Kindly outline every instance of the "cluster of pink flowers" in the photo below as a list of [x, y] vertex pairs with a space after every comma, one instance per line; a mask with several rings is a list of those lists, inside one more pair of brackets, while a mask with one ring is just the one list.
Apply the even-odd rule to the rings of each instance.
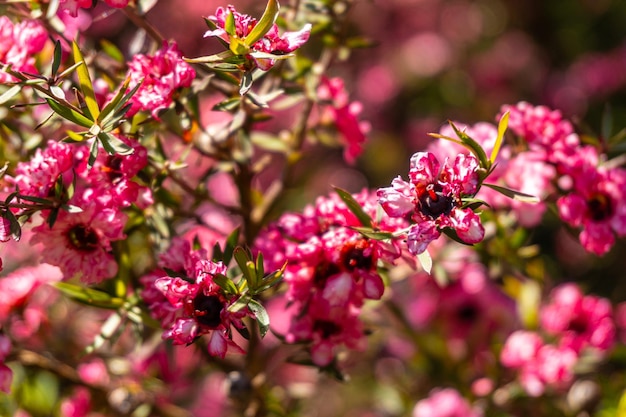
[[599, 154], [597, 149], [589, 145], [582, 145], [571, 124], [561, 116], [560, 112], [541, 106], [534, 107], [522, 101], [515, 106], [504, 106], [503, 111], [508, 110], [510, 114], [509, 126], [513, 131], [527, 142], [530, 149], [543, 156], [544, 160], [552, 165], [560, 177], [558, 185], [563, 195], [557, 202], [560, 218], [571, 226], [582, 229], [578, 238], [585, 249], [598, 255], [603, 255], [614, 245], [615, 235], [621, 237], [626, 236], [626, 170], [606, 164], [605, 155]]
[[413, 410], [413, 417], [482, 417], [483, 413], [478, 407], [472, 407], [465, 398], [462, 397], [459, 392], [451, 388], [435, 389], [431, 391], [428, 398], [419, 401], [415, 406]]
[[[283, 55], [291, 53], [303, 45], [309, 38], [311, 28], [311, 24], [306, 24], [300, 31], [294, 32], [285, 32], [281, 37], [279, 34], [278, 26], [274, 23], [266, 34], [260, 39], [250, 46], [251, 52], [260, 52], [275, 55]], [[225, 25], [228, 15], [232, 14], [234, 20], [235, 32], [233, 36], [240, 40], [245, 39], [259, 22], [255, 19], [248, 15], [237, 12], [233, 6], [229, 5], [227, 8], [219, 7], [213, 16], [209, 16], [208, 20], [214, 23], [216, 28], [205, 33], [203, 37], [217, 37], [230, 44], [232, 42], [231, 37], [225, 30]], [[248, 55], [252, 62], [260, 69], [266, 71], [273, 67], [277, 59], [265, 57], [256, 57], [253, 55]]]
[[[14, 23], [6, 16], [0, 16], [0, 65], [10, 65], [13, 70], [36, 74], [35, 61], [35, 54], [39, 53], [44, 47], [48, 39], [48, 34], [46, 30], [40, 22], [36, 20], [25, 20], [19, 23]], [[0, 69], [0, 84], [16, 81], [14, 77]]]
[[128, 64], [128, 71], [127, 75], [130, 79], [129, 89], [133, 89], [138, 83], [142, 84], [130, 100], [132, 106], [126, 115], [131, 116], [140, 111], [149, 111], [154, 118], [158, 120], [158, 113], [162, 110], [167, 109], [172, 103], [178, 90], [185, 87], [190, 87], [192, 82], [196, 75], [195, 71], [192, 66], [184, 61], [176, 43], [167, 43], [153, 55], [137, 54]]
[[[42, 245], [42, 261], [59, 266], [67, 279], [78, 274], [84, 283], [98, 283], [117, 274], [117, 264], [111, 253], [111, 242], [125, 238], [123, 231], [127, 217], [121, 210], [133, 204], [144, 207], [152, 202], [151, 191], [132, 179], [147, 164], [147, 154], [145, 148], [128, 138], [119, 137], [135, 151], [129, 155], [108, 155], [102, 148], [92, 167], [88, 167], [90, 144], [72, 144], [50, 141], [44, 150], [38, 150], [31, 161], [18, 163], [13, 177], [7, 180], [24, 196], [54, 199], [57, 206], [67, 205], [71, 210], [64, 208], [46, 209], [41, 212], [45, 221], [34, 227], [30, 243]], [[58, 192], [59, 185], [64, 190], [74, 187], [73, 195], [68, 196], [66, 191]], [[56, 216], [53, 222], [50, 216]]]
[[[61, 8], [68, 11], [71, 16], [76, 17], [78, 13], [78, 8], [90, 8], [94, 6], [94, 0], [61, 0]], [[104, 0], [106, 4], [114, 8], [124, 8], [129, 4], [131, 0]]]
[[447, 159], [442, 168], [434, 154], [427, 152], [418, 152], [411, 157], [409, 174], [410, 182], [406, 182], [399, 176], [393, 180], [391, 187], [380, 188], [377, 193], [380, 203], [387, 214], [392, 217], [410, 220], [412, 224], [408, 232], [407, 241], [409, 253], [419, 254], [425, 251], [430, 243], [438, 238], [443, 230], [447, 228], [452, 229], [462, 241], [471, 244], [480, 242], [484, 236], [484, 230], [479, 217], [470, 207], [463, 207], [463, 198], [474, 196], [480, 186], [478, 173], [479, 165], [478, 160], [472, 155], [458, 154], [452, 163]]
[[163, 339], [170, 339], [177, 345], [190, 344], [203, 335], [209, 334], [208, 351], [211, 355], [223, 358], [229, 349], [241, 353], [245, 351], [233, 340], [232, 327], [244, 329], [243, 318], [255, 316], [245, 305], [238, 309], [233, 307], [240, 296], [225, 293], [213, 280], [216, 275], [226, 276], [228, 268], [221, 262], [214, 262], [207, 259], [206, 250], [192, 250], [190, 242], [180, 239], [175, 239], [171, 247], [160, 259], [161, 268], [142, 278], [145, 289], [142, 293], [142, 297], [148, 305], [153, 316], [160, 321], [164, 330]]
[[[488, 187], [481, 187], [476, 197], [486, 202], [494, 209], [504, 210], [513, 215], [520, 224], [526, 227], [532, 227], [539, 224], [547, 207], [544, 199], [554, 191], [553, 180], [556, 175], [555, 168], [545, 161], [544, 153], [536, 150], [515, 151], [505, 142], [501, 147], [495, 162], [495, 167], [489, 176], [488, 182], [538, 197], [541, 201], [535, 204], [514, 200]], [[491, 155], [497, 136], [497, 127], [491, 123], [480, 122], [473, 125], [456, 124], [456, 126], [480, 145], [487, 155]], [[459, 153], [469, 154], [469, 149], [443, 138], [432, 142], [428, 145], [427, 150], [433, 153], [440, 160], [447, 158], [453, 159]], [[439, 131], [439, 135], [455, 138], [456, 135], [451, 126], [446, 125]]]
[[[284, 337], [288, 343], [309, 342], [313, 363], [320, 366], [328, 365], [334, 360], [337, 346], [344, 345], [352, 349], [364, 348], [364, 329], [359, 317], [365, 299], [381, 299], [385, 286], [377, 271], [378, 261], [391, 262], [401, 254], [399, 248], [389, 243], [368, 239], [352, 228], [361, 226], [360, 222], [339, 197], [333, 194], [330, 198], [319, 197], [314, 206], [307, 206], [301, 214], [287, 213], [261, 233], [256, 242], [256, 249], [263, 253], [268, 269], [278, 269], [287, 261], [284, 279], [288, 285], [286, 298], [295, 310], [288, 332]], [[376, 214], [376, 197], [366, 190], [353, 196], [371, 217]], [[378, 228], [384, 231], [394, 231], [404, 222], [384, 218]]]
[[362, 153], [363, 147], [366, 140], [366, 134], [370, 131], [370, 126], [368, 122], [357, 120], [362, 108], [361, 103], [356, 101], [350, 102], [342, 79], [337, 77], [333, 78], [322, 77], [321, 82], [317, 90], [317, 95], [322, 108], [321, 120], [322, 124], [331, 123], [335, 126], [341, 136], [344, 148], [344, 158], [346, 162], [353, 164], [358, 156]]
[[[548, 388], [556, 391], [568, 388], [575, 379], [575, 366], [583, 353], [601, 358], [613, 347], [616, 339], [616, 331], [610, 302], [606, 299], [591, 295], [585, 296], [575, 284], [568, 283], [555, 288], [550, 295], [550, 301], [540, 309], [540, 322], [543, 335], [535, 331], [519, 330], [511, 334], [505, 343], [500, 356], [501, 362], [504, 366], [518, 370], [520, 384], [530, 396], [541, 396]], [[556, 340], [552, 343], [543, 341], [548, 337]]]

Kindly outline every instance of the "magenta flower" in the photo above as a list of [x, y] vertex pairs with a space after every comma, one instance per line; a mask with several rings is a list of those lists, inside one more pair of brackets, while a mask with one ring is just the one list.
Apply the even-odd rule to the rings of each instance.
[[413, 417], [481, 417], [483, 414], [480, 409], [471, 407], [467, 400], [460, 395], [459, 392], [451, 388], [435, 389], [430, 393], [428, 398], [419, 401], [415, 406], [413, 413]]
[[612, 313], [611, 303], [606, 299], [590, 295], [584, 295], [574, 283], [568, 283], [555, 288], [550, 295], [550, 303], [541, 309], [541, 325], [548, 333], [559, 337], [559, 345], [573, 350], [578, 353], [587, 348], [592, 348], [599, 352], [606, 352], [615, 344], [616, 331]]
[[[285, 32], [281, 37], [279, 34], [278, 26], [274, 23], [267, 33], [260, 39], [251, 45], [251, 52], [261, 52], [276, 55], [283, 55], [288, 54], [294, 51], [304, 44], [309, 38], [311, 28], [311, 24], [306, 24], [300, 31], [294, 32]], [[225, 29], [225, 24], [227, 16], [232, 13], [235, 25], [235, 37], [240, 40], [244, 39], [258, 23], [256, 19], [248, 15], [237, 12], [234, 6], [230, 5], [226, 8], [220, 7], [216, 10], [216, 14], [207, 18], [216, 25], [216, 29], [205, 32], [204, 37], [218, 37], [227, 43], [231, 44], [231, 38]], [[267, 71], [276, 63], [276, 59], [268, 58], [261, 58], [247, 55], [262, 71]]]
[[[171, 339], [174, 344], [190, 344], [202, 335], [209, 334], [208, 350], [211, 355], [224, 358], [229, 348], [243, 354], [243, 349], [232, 340], [232, 326], [240, 329], [245, 328], [242, 319], [247, 316], [254, 317], [253, 313], [246, 307], [234, 311], [231, 307], [237, 300], [237, 296], [225, 294], [212, 278], [217, 274], [226, 275], [226, 267], [220, 262], [216, 263], [208, 260], [199, 260], [192, 269], [188, 278], [164, 276], [154, 281], [154, 287], [160, 291], [168, 302], [175, 310], [175, 318], [162, 335], [163, 339]], [[189, 256], [195, 256], [196, 252], [190, 252]]]
[[185, 87], [189, 87], [196, 75], [194, 69], [182, 59], [182, 55], [175, 43], [166, 44], [153, 55], [145, 55], [141, 54], [135, 55], [128, 65], [129, 69], [127, 75], [131, 80], [129, 89], [133, 88], [142, 80], [142, 84], [130, 101], [132, 106], [126, 115], [131, 116], [140, 111], [149, 111], [154, 119], [159, 120], [158, 113], [171, 105], [178, 90]]
[[350, 102], [344, 86], [344, 81], [340, 78], [330, 78], [323, 77], [317, 91], [320, 104], [328, 104], [323, 107], [321, 119], [323, 123], [329, 122], [334, 124], [341, 136], [344, 147], [344, 158], [346, 162], [353, 164], [358, 156], [362, 153], [363, 147], [366, 140], [366, 134], [370, 131], [370, 126], [368, 122], [358, 121], [358, 116], [363, 106], [358, 102]]
[[447, 159], [443, 167], [431, 152], [418, 152], [412, 156], [410, 164], [410, 182], [403, 181], [399, 176], [392, 181], [392, 186], [379, 189], [377, 193], [379, 201], [386, 213], [390, 216], [410, 219], [413, 223], [408, 231], [407, 242], [409, 251], [414, 254], [419, 254], [425, 251], [430, 242], [437, 239], [445, 228], [453, 229], [461, 240], [470, 244], [480, 242], [484, 236], [484, 230], [479, 217], [469, 208], [463, 208], [462, 197], [472, 196], [477, 192], [479, 184], [478, 170], [479, 166], [478, 160], [471, 155], [458, 154], [453, 165], [449, 167]]
[[[37, 73], [35, 66], [35, 54], [41, 51], [44, 47], [48, 38], [48, 34], [46, 30], [40, 22], [36, 20], [26, 20], [15, 24], [6, 16], [0, 16], [0, 65], [6, 64], [10, 64], [15, 71], [21, 71], [33, 74]], [[14, 77], [3, 71], [0, 71], [0, 84], [16, 81]]]
[[111, 242], [125, 238], [123, 231], [126, 220], [126, 216], [118, 210], [108, 207], [102, 207], [95, 202], [81, 207], [84, 211], [77, 213], [70, 213], [61, 209], [52, 229], [45, 223], [34, 228], [30, 243], [35, 244], [39, 243], [43, 245], [42, 256], [43, 262], [58, 266], [63, 272], [66, 280], [78, 275], [82, 281], [89, 284], [101, 282], [105, 279], [113, 277], [117, 272], [117, 264], [111, 253]]
[[[315, 205], [306, 207], [302, 214], [287, 213], [261, 233], [255, 244], [256, 249], [264, 254], [267, 269], [278, 269], [287, 261], [284, 279], [288, 286], [286, 297], [296, 311], [285, 336], [289, 343], [308, 343], [313, 362], [319, 366], [329, 365], [335, 357], [337, 349], [342, 345], [352, 349], [364, 348], [364, 330], [359, 318], [361, 308], [366, 299], [380, 299], [384, 290], [384, 284], [377, 270], [378, 261], [393, 262], [400, 254], [400, 249], [391, 244], [368, 239], [350, 227], [361, 225], [357, 218], [336, 194], [329, 198], [319, 197]], [[365, 191], [353, 196], [371, 217], [375, 217], [377, 204], [373, 194]], [[378, 226], [381, 230], [394, 231], [399, 227], [405, 227], [406, 223], [400, 219], [387, 218]]]
[[579, 239], [585, 249], [598, 255], [602, 255], [608, 252], [615, 242], [615, 236], [626, 236], [626, 170], [619, 168], [607, 169], [593, 165], [580, 154], [569, 166], [567, 172], [573, 180], [573, 190], [556, 201], [560, 217], [571, 226], [582, 228]]

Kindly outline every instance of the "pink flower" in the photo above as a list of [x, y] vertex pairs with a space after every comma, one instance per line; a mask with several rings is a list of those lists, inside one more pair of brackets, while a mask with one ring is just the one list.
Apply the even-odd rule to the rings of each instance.
[[358, 116], [361, 111], [362, 105], [358, 102], [350, 102], [342, 79], [322, 77], [317, 93], [320, 104], [324, 105], [321, 118], [323, 123], [333, 123], [336, 127], [341, 136], [344, 147], [344, 158], [346, 162], [353, 164], [358, 156], [362, 153], [363, 147], [366, 140], [366, 135], [370, 129], [369, 123], [358, 120]]
[[542, 395], [547, 387], [560, 391], [568, 388], [574, 380], [574, 367], [578, 360], [578, 356], [575, 351], [566, 347], [557, 347], [548, 344], [541, 347], [532, 360], [524, 364], [521, 368], [519, 377], [521, 385], [528, 394], [534, 397]]
[[[15, 24], [6, 16], [0, 16], [0, 64], [10, 64], [13, 70], [36, 74], [37, 70], [35, 67], [35, 55], [43, 49], [48, 38], [48, 33], [40, 22], [36, 20], [26, 20]], [[13, 77], [6, 72], [0, 71], [0, 84], [15, 81]]]
[[568, 283], [555, 288], [550, 295], [550, 303], [541, 309], [541, 325], [548, 333], [560, 337], [559, 345], [579, 353], [586, 348], [593, 348], [600, 352], [604, 352], [610, 349], [615, 342], [616, 330], [612, 315], [612, 308], [609, 300], [591, 295], [583, 295], [579, 288], [574, 284]]
[[136, 54], [128, 64], [129, 69], [127, 75], [131, 79], [129, 90], [133, 88], [143, 80], [142, 84], [130, 101], [132, 106], [126, 115], [131, 116], [140, 111], [149, 111], [154, 119], [159, 120], [158, 113], [171, 105], [178, 90], [185, 87], [189, 87], [196, 75], [194, 69], [182, 59], [182, 55], [175, 43], [166, 44], [153, 55]]
[[462, 397], [456, 389], [448, 388], [443, 389], [434, 389], [429, 395], [429, 397], [418, 402], [413, 410], [413, 417], [480, 417], [483, 415], [481, 410], [471, 407], [467, 400]]
[[399, 177], [393, 180], [391, 187], [379, 189], [377, 193], [380, 203], [387, 214], [392, 217], [409, 218], [413, 224], [408, 231], [407, 242], [409, 251], [414, 254], [419, 254], [425, 251], [429, 244], [440, 236], [442, 230], [446, 228], [453, 229], [462, 241], [472, 244], [481, 241], [484, 235], [484, 229], [478, 216], [469, 208], [462, 208], [462, 197], [473, 196], [478, 190], [478, 162], [474, 156], [461, 154], [457, 155], [453, 165], [449, 167], [448, 159], [442, 168], [433, 153], [419, 152], [412, 156], [410, 168], [410, 184]]
[[[349, 226], [361, 226], [360, 222], [337, 195], [333, 194], [330, 198], [319, 197], [315, 205], [306, 207], [301, 214], [287, 212], [260, 234], [255, 244], [255, 249], [263, 253], [267, 270], [279, 268], [287, 261], [284, 280], [288, 285], [286, 296], [295, 310], [285, 337], [289, 343], [308, 342], [313, 362], [319, 366], [325, 366], [331, 363], [339, 346], [344, 345], [352, 349], [361, 349], [364, 345], [363, 327], [359, 319], [360, 311], [365, 299], [380, 299], [384, 290], [384, 284], [376, 269], [379, 261], [393, 262], [400, 254], [400, 250], [392, 245], [368, 239]], [[376, 201], [373, 194], [364, 191], [353, 196], [370, 216], [375, 217]], [[399, 224], [406, 225], [402, 220], [387, 218], [378, 226], [381, 230], [392, 231], [397, 229]]]
[[74, 158], [74, 146], [63, 142], [48, 141], [47, 145], [44, 149], [38, 148], [35, 153], [28, 162], [19, 162], [15, 170], [15, 176], [8, 181], [15, 185], [23, 195], [45, 198], [49, 196], [58, 178], [69, 172], [73, 168]]
[[615, 242], [615, 235], [622, 237], [626, 235], [626, 170], [619, 168], [606, 169], [593, 164], [593, 159], [586, 158], [583, 152], [575, 158], [570, 158], [570, 164], [567, 168], [567, 172], [573, 180], [573, 188], [571, 192], [560, 198], [557, 202], [560, 217], [571, 226], [582, 228], [579, 239], [585, 249], [598, 255], [602, 255], [608, 252]]
[[[235, 311], [229, 308], [237, 301], [238, 296], [224, 293], [218, 285], [213, 282], [213, 277], [217, 274], [225, 275], [227, 271], [225, 266], [221, 262], [217, 263], [206, 260], [200, 260], [195, 265], [189, 276], [184, 279], [176, 277], [163, 276], [154, 281], [154, 287], [159, 290], [174, 309], [175, 318], [171, 324], [165, 325], [166, 329], [162, 335], [163, 339], [171, 339], [174, 344], [192, 344], [199, 336], [209, 334], [208, 351], [212, 356], [224, 358], [229, 349], [243, 354], [242, 348], [232, 340], [232, 325], [241, 330], [244, 326], [242, 319], [247, 316], [254, 317], [254, 315], [246, 306]], [[156, 300], [159, 305], [163, 305], [162, 301]]]
[[[274, 23], [267, 33], [260, 39], [251, 45], [251, 52], [260, 52], [277, 55], [283, 55], [288, 54], [294, 51], [304, 44], [308, 39], [310, 34], [311, 24], [306, 24], [299, 32], [286, 32], [281, 36], [279, 35], [278, 26]], [[235, 26], [235, 32], [234, 37], [240, 40], [244, 39], [253, 29], [257, 23], [256, 19], [244, 14], [237, 12], [234, 6], [230, 5], [226, 8], [218, 7], [214, 16], [209, 16], [208, 20], [214, 23], [216, 29], [205, 32], [204, 37], [218, 37], [230, 44], [231, 42], [231, 36], [225, 31], [225, 22], [229, 14], [233, 15]], [[252, 54], [247, 56], [262, 70], [267, 71], [275, 64], [276, 60], [271, 58], [260, 57], [256, 57]]]
[[94, 203], [82, 207], [83, 211], [78, 213], [70, 213], [61, 209], [52, 229], [45, 223], [32, 229], [34, 233], [30, 241], [32, 245], [39, 243], [43, 244], [42, 256], [43, 261], [59, 267], [63, 272], [66, 280], [78, 275], [82, 281], [89, 284], [98, 283], [115, 275], [118, 269], [117, 264], [111, 253], [111, 242], [125, 238], [123, 231], [127, 216], [112, 208], [104, 207]]
[[509, 335], [500, 354], [500, 361], [504, 366], [512, 368], [519, 368], [524, 366], [536, 358], [539, 351], [544, 343], [542, 338], [536, 332], [522, 330], [518, 330]]

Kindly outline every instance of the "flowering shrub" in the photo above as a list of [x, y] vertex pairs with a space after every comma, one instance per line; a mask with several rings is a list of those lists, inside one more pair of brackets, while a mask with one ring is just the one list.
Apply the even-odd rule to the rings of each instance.
[[[447, 69], [463, 43], [479, 43], [485, 11], [465, 2], [427, 2], [447, 23], [440, 31], [409, 36], [386, 24], [396, 45], [411, 51], [402, 65], [381, 62], [373, 51], [364, 65], [358, 54], [376, 43], [355, 33], [379, 26], [351, 0], [268, 1], [263, 10], [244, 14], [245, 5], [185, 5], [196, 14], [177, 35], [165, 37], [157, 15], [168, 2], [55, 0], [47, 2], [0, 2], [0, 263], [0, 416], [283, 416], [328, 415], [367, 416], [619, 416], [625, 413], [624, 363], [626, 320], [620, 252], [626, 232], [626, 179], [623, 133], [613, 134], [608, 111], [600, 135], [593, 135], [565, 111], [520, 100], [490, 108], [489, 120], [438, 121], [428, 134], [402, 151], [390, 140], [401, 115], [384, 107], [413, 79], [421, 82]], [[448, 73], [457, 83], [501, 82], [509, 76], [476, 60], [473, 77]], [[524, 40], [501, 39], [519, 46], [520, 54], [507, 62], [510, 74], [524, 67]], [[600, 66], [578, 65], [568, 72], [563, 87], [582, 71], [602, 72]], [[383, 17], [406, 6], [393, 3], [378, 6]], [[618, 76], [605, 86], [594, 84], [594, 92], [620, 88]], [[199, 32], [191, 48], [184, 39], [197, 23]], [[361, 64], [368, 68], [352, 81], [348, 75]], [[450, 100], [459, 98], [444, 82], [440, 87]], [[466, 16], [470, 24], [459, 24], [455, 17]], [[414, 58], [430, 50], [430, 59]]]

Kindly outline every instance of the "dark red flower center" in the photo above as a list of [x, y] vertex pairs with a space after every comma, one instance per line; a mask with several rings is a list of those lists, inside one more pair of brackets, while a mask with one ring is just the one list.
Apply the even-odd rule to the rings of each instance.
[[335, 323], [331, 321], [321, 320], [316, 320], [313, 326], [313, 331], [321, 334], [323, 339], [327, 339], [331, 336], [337, 334], [341, 332], [341, 327]]
[[223, 307], [223, 303], [217, 295], [212, 295], [208, 296], [204, 294], [200, 293], [195, 298], [193, 302], [194, 310], [194, 316], [199, 323], [209, 327], [216, 328], [221, 322], [221, 318], [220, 314]]
[[372, 253], [371, 249], [366, 256], [366, 252], [370, 247], [370, 243], [365, 239], [359, 239], [359, 240], [346, 243], [341, 250], [341, 265], [349, 271], [352, 271], [356, 269], [364, 269], [368, 270], [372, 268], [374, 261], [372, 257]]
[[471, 303], [468, 303], [463, 305], [456, 311], [456, 315], [460, 322], [469, 324], [475, 322], [479, 315], [479, 310], [477, 306]]
[[90, 227], [84, 224], [80, 224], [72, 227], [67, 233], [67, 237], [70, 245], [79, 251], [86, 252], [93, 252], [99, 247], [99, 235]]
[[595, 221], [600, 221], [605, 220], [609, 218], [613, 215], [613, 205], [610, 197], [602, 193], [595, 193], [587, 202], [587, 207], [591, 218]]
[[422, 189], [418, 189], [419, 208], [421, 213], [433, 219], [437, 218], [443, 214], [448, 215], [452, 210], [454, 206], [454, 201], [453, 197], [444, 195], [442, 191], [442, 186], [439, 184], [430, 184]]

